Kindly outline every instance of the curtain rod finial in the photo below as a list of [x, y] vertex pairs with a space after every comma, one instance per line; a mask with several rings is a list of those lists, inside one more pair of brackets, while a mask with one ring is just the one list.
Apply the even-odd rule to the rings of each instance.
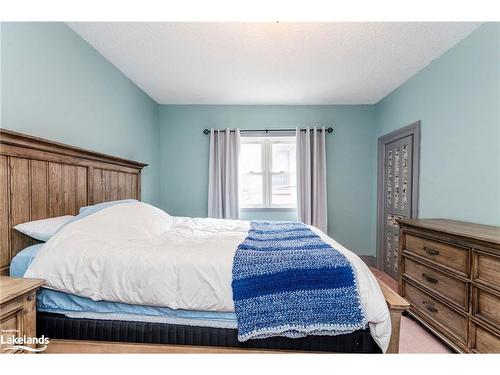
[[203, 132], [205, 135], [210, 133], [211, 132], [207, 129], [204, 129]]

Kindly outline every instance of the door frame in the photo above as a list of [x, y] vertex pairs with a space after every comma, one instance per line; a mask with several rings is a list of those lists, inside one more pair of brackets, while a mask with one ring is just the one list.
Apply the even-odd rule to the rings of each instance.
[[393, 142], [410, 135], [414, 138], [412, 159], [413, 163], [412, 174], [412, 181], [411, 218], [418, 218], [419, 188], [420, 162], [420, 120], [384, 135], [378, 138], [377, 176], [377, 249], [376, 253], [377, 257], [376, 262], [378, 269], [383, 270], [383, 237], [384, 221], [383, 212], [384, 192], [383, 190], [385, 178], [384, 157], [386, 144]]

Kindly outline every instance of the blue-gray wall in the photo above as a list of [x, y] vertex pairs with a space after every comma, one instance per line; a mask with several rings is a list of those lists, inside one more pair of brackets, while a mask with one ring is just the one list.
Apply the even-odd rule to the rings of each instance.
[[1, 127], [138, 161], [149, 163], [143, 173], [142, 195], [146, 202], [159, 203], [159, 175], [158, 104], [136, 86], [84, 40], [63, 23], [2, 23], [1, 40]]
[[[334, 134], [327, 134], [328, 196], [328, 231], [336, 240], [360, 254], [373, 254], [374, 244], [374, 227], [372, 211], [372, 193], [375, 176], [372, 166], [376, 153], [374, 118], [374, 106], [219, 106], [163, 105], [160, 108], [161, 172], [161, 207], [173, 215], [199, 216], [207, 216], [209, 138], [201, 132], [205, 128], [215, 128], [238, 127], [243, 129], [276, 128], [291, 128], [309, 126], [331, 126], [335, 128]], [[272, 214], [246, 214], [243, 218], [249, 218], [294, 219], [294, 215]]]
[[375, 106], [375, 118], [377, 137], [421, 119], [421, 157], [419, 217], [442, 217], [500, 226], [500, 22], [483, 25], [447, 52], [386, 97]]

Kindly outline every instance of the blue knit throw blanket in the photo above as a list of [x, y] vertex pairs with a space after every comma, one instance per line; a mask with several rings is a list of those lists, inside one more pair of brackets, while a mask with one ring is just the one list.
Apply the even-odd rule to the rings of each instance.
[[238, 337], [239, 341], [276, 336], [296, 338], [308, 335], [335, 335], [348, 333], [365, 328], [367, 324], [358, 294], [355, 273], [350, 263], [345, 256], [325, 242], [306, 225], [298, 222], [252, 221], [250, 230], [244, 242], [239, 245], [234, 258], [232, 288], [236, 315], [238, 323]]

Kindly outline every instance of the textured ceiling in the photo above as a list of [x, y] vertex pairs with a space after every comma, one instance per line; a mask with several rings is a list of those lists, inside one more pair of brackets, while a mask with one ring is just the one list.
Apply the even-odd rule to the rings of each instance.
[[67, 24], [128, 77], [160, 104], [372, 104], [378, 101], [470, 33], [479, 23], [243, 23], [111, 23], [84, 22]]

